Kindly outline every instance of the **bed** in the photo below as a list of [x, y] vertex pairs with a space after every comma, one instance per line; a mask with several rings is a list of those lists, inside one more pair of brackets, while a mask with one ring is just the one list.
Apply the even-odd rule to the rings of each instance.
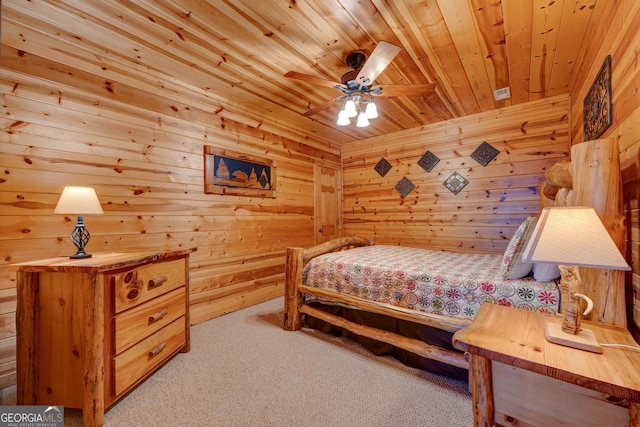
[[[451, 335], [471, 322], [481, 304], [492, 303], [557, 315], [560, 307], [560, 293], [557, 285], [559, 274], [556, 266], [526, 265], [519, 257], [536, 220], [532, 215], [520, 225], [503, 254], [465, 254], [397, 246], [376, 245], [369, 239], [354, 237], [339, 238], [310, 248], [292, 247], [287, 249], [286, 270], [284, 330], [300, 330], [304, 321], [311, 327], [351, 334], [375, 352], [392, 354], [407, 364], [458, 378], [466, 378], [468, 363], [463, 354], [451, 346]], [[571, 148], [571, 162], [559, 162], [545, 173], [546, 181], [541, 184], [541, 206], [593, 206], [619, 247], [623, 250], [624, 220], [622, 216], [621, 183], [617, 142], [611, 138], [577, 144]], [[589, 319], [618, 326], [626, 326], [624, 294], [624, 276], [619, 271], [581, 269], [584, 291], [594, 302], [594, 312]]]

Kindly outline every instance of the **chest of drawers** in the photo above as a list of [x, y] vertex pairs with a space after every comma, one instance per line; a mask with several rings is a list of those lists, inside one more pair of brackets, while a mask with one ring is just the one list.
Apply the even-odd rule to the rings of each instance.
[[179, 251], [114, 253], [94, 254], [92, 258], [76, 260], [63, 257], [11, 265], [11, 269], [16, 271], [18, 304], [16, 312], [18, 405], [56, 405], [83, 409], [84, 426], [102, 425], [106, 409], [178, 353], [190, 351], [188, 258], [193, 249]]

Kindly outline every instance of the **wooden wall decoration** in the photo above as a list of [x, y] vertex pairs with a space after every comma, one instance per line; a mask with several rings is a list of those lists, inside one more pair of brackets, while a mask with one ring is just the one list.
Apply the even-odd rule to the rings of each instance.
[[426, 172], [430, 172], [436, 165], [440, 160], [437, 156], [430, 151], [428, 151], [419, 159], [418, 163]]
[[583, 107], [584, 111], [583, 115], [584, 137], [584, 141], [591, 140], [599, 138], [610, 125], [612, 120], [611, 105], [611, 56], [608, 55], [605, 60], [584, 99]]
[[494, 147], [485, 141], [476, 149], [470, 156], [472, 158], [483, 166], [485, 166], [490, 162], [499, 154], [499, 150]]
[[443, 184], [446, 188], [450, 190], [454, 194], [456, 195], [470, 182], [466, 179], [456, 171], [447, 178]]
[[382, 177], [384, 177], [392, 167], [390, 163], [384, 158], [381, 158], [374, 168], [378, 174]]
[[399, 192], [402, 197], [404, 198], [415, 188], [415, 184], [414, 184], [405, 176], [396, 184], [395, 189], [395, 190]]
[[204, 166], [205, 194], [229, 194], [245, 196], [276, 197], [276, 165], [274, 161], [265, 160], [226, 150], [218, 149], [211, 146], [205, 145], [204, 150]]

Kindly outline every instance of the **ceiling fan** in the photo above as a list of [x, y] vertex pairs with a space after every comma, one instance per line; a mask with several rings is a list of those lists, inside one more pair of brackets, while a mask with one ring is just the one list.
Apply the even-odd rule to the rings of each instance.
[[320, 111], [330, 107], [343, 100], [353, 97], [365, 98], [369, 96], [396, 97], [404, 96], [409, 97], [417, 97], [431, 94], [434, 90], [436, 84], [382, 85], [373, 86], [374, 81], [401, 51], [401, 47], [385, 41], [380, 41], [377, 45], [368, 59], [364, 53], [359, 51], [348, 55], [345, 62], [352, 70], [344, 74], [341, 79], [341, 84], [320, 78], [292, 71], [287, 72], [284, 76], [322, 86], [334, 88], [339, 90], [344, 94], [306, 111], [303, 115], [308, 117]]

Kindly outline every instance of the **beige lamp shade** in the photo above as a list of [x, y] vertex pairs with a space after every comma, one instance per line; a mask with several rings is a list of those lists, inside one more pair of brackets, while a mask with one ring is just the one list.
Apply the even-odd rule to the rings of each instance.
[[60, 197], [53, 214], [68, 214], [85, 215], [89, 214], [100, 215], [104, 213], [102, 209], [96, 193], [94, 189], [89, 187], [65, 187]]
[[526, 246], [522, 258], [524, 262], [550, 263], [585, 267], [627, 270], [631, 269], [610, 236], [594, 209], [589, 207], [554, 207], [544, 209]]

